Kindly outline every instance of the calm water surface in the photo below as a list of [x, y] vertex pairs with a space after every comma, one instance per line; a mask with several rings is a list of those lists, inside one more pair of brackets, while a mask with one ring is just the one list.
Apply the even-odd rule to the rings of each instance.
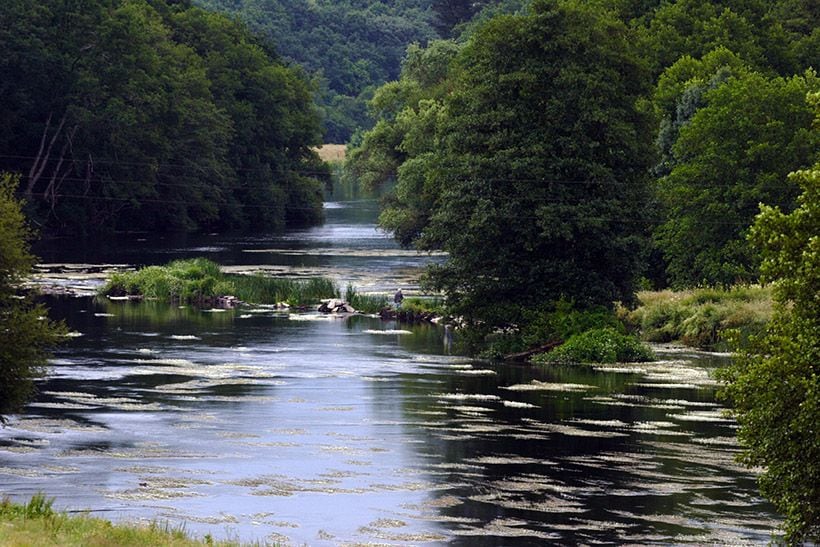
[[[531, 545], [536, 544], [713, 544], [766, 543], [780, 522], [757, 494], [754, 475], [736, 465], [735, 424], [722, 416], [710, 373], [727, 358], [665, 348], [659, 363], [593, 367], [534, 367], [493, 365], [443, 354], [442, 331], [436, 326], [410, 327], [363, 316], [343, 317], [282, 313], [263, 306], [224, 311], [70, 298], [51, 300], [54, 316], [65, 318], [74, 335], [59, 351], [37, 400], [0, 432], [0, 492], [21, 501], [42, 490], [62, 509], [89, 511], [116, 520], [155, 520], [181, 524], [195, 535], [300, 545], [379, 544]], [[421, 265], [435, 258], [402, 251], [372, 225], [373, 203], [333, 203], [324, 226], [280, 236], [207, 236], [194, 240], [131, 241], [107, 247], [37, 249], [51, 263], [129, 264], [161, 263], [176, 257], [207, 256], [234, 267], [295, 275], [322, 273], [370, 290], [413, 289]], [[65, 283], [91, 286], [98, 281], [77, 275]]]

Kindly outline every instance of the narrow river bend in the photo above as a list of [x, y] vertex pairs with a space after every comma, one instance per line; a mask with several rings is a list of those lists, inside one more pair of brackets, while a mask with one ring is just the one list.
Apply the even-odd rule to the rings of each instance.
[[[410, 327], [363, 316], [343, 317], [283, 313], [264, 306], [219, 312], [148, 303], [119, 303], [86, 297], [49, 300], [55, 317], [65, 318], [74, 335], [59, 351], [35, 401], [0, 432], [0, 492], [20, 502], [42, 491], [61, 509], [86, 510], [109, 519], [169, 522], [199, 536], [301, 545], [378, 544], [526, 545], [539, 544], [717, 544], [766, 543], [780, 522], [757, 492], [754, 475], [736, 465], [735, 424], [722, 415], [710, 375], [727, 357], [666, 348], [659, 363], [637, 365], [541, 368], [493, 365], [444, 354], [441, 330], [435, 326]], [[421, 265], [435, 259], [400, 250], [374, 226], [374, 203], [338, 202], [328, 204], [325, 226], [276, 236], [242, 237], [205, 236], [196, 240], [140, 241], [110, 247], [37, 249], [45, 261], [96, 264], [151, 264], [182, 257], [205, 256], [234, 267], [294, 275], [327, 275], [367, 290], [413, 289]], [[68, 278], [56, 275], [66, 283], [93, 288], [94, 279]]]

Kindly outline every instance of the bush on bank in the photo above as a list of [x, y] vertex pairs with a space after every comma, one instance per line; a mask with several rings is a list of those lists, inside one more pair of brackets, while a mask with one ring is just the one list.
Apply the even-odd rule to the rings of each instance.
[[620, 332], [613, 328], [609, 327], [589, 330], [572, 336], [563, 344], [551, 352], [539, 354], [532, 359], [534, 363], [560, 363], [565, 364], [578, 363], [646, 362], [655, 360], [655, 355], [649, 347], [634, 336]]

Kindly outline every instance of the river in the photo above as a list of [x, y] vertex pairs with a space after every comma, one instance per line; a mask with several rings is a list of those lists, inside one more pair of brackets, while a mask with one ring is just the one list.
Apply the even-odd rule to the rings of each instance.
[[[400, 325], [365, 316], [333, 317], [310, 313], [289, 314], [262, 306], [223, 311], [77, 297], [48, 299], [54, 317], [65, 319], [73, 335], [59, 350], [34, 402], [0, 431], [0, 492], [22, 502], [39, 491], [55, 499], [55, 507], [119, 520], [154, 521], [184, 528], [197, 536], [302, 545], [377, 544], [525, 545], [540, 544], [733, 544], [769, 542], [780, 521], [757, 491], [754, 474], [736, 464], [735, 423], [723, 416], [710, 373], [728, 357], [660, 347], [661, 362], [640, 365], [531, 367], [490, 364], [445, 354], [440, 327]], [[328, 202], [324, 226], [269, 236], [215, 235], [176, 239], [132, 238], [104, 246], [59, 244], [36, 249], [47, 265], [39, 269], [45, 279], [91, 291], [110, 265], [163, 263], [178, 257], [206, 256], [234, 268], [300, 276], [322, 274], [365, 290], [393, 291], [398, 285], [412, 293], [422, 265], [436, 258], [403, 251], [374, 226], [375, 202]]]

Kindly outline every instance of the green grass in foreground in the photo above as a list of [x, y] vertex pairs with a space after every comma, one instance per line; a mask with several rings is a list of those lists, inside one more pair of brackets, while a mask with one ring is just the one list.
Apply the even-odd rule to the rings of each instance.
[[113, 524], [106, 520], [83, 515], [72, 516], [52, 510], [52, 502], [38, 493], [26, 504], [15, 504], [6, 499], [0, 500], [0, 546], [49, 546], [146, 547], [163, 546], [180, 547], [210, 545], [229, 546], [240, 545], [235, 542], [215, 542], [207, 538], [203, 542], [189, 537], [180, 529], [154, 523], [147, 525], [125, 524]]
[[137, 295], [162, 301], [176, 301], [194, 303], [221, 296], [232, 295], [243, 301], [261, 304], [287, 303], [291, 305], [304, 305], [316, 303], [323, 299], [338, 297], [339, 291], [333, 282], [324, 278], [298, 280], [251, 275], [226, 274], [221, 271], [219, 265], [207, 259], [199, 258], [187, 260], [176, 260], [164, 266], [148, 266], [137, 271], [113, 274], [101, 289], [103, 295], [118, 296]]
[[640, 306], [632, 311], [621, 310], [622, 318], [633, 328], [639, 331], [643, 339], [652, 342], [667, 342], [678, 341], [689, 346], [707, 349], [718, 349], [724, 346], [723, 335], [727, 330], [739, 330], [743, 337], [761, 331], [772, 317], [772, 300], [771, 287], [752, 286], [737, 286], [726, 289], [706, 288], [678, 291], [638, 292]]

